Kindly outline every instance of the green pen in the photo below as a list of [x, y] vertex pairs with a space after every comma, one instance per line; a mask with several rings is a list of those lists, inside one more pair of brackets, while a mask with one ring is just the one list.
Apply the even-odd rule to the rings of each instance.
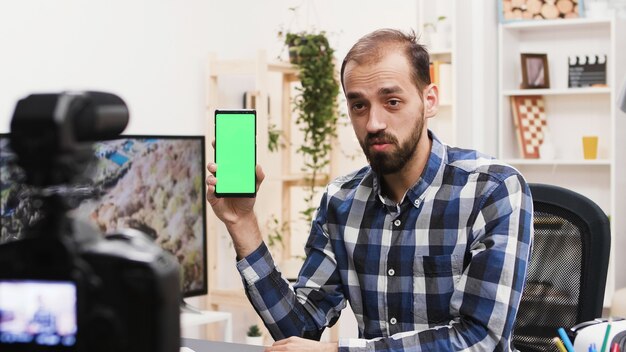
[[608, 344], [608, 340], [611, 328], [612, 318], [613, 317], [609, 317], [608, 319], [608, 323], [606, 329], [606, 330], [603, 341], [602, 347], [600, 352], [608, 352], [606, 349], [606, 348]]

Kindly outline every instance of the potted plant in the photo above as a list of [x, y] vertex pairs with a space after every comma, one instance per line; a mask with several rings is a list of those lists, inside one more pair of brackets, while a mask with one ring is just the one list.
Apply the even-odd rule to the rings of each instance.
[[304, 134], [304, 141], [296, 151], [304, 157], [304, 165], [302, 170], [307, 176], [307, 193], [305, 200], [307, 207], [302, 213], [306, 221], [310, 223], [316, 207], [312, 204], [316, 190], [316, 179], [330, 163], [330, 154], [333, 139], [336, 135], [337, 117], [337, 99], [339, 92], [339, 85], [333, 57], [334, 51], [331, 47], [325, 32], [311, 32], [301, 31], [284, 33], [284, 42], [289, 49], [290, 61], [298, 68], [301, 87], [296, 88], [298, 92], [294, 100], [294, 110], [297, 115], [296, 124]]
[[446, 21], [447, 17], [445, 16], [438, 16], [435, 22], [427, 22], [423, 24], [424, 32], [426, 33], [431, 50], [439, 50], [446, 49], [450, 47], [449, 39], [450, 35], [448, 28], [444, 28], [447, 23]]
[[262, 346], [263, 344], [263, 338], [262, 333], [258, 325], [255, 324], [250, 326], [249, 327], [246, 333], [246, 344], [251, 345], [257, 345]]

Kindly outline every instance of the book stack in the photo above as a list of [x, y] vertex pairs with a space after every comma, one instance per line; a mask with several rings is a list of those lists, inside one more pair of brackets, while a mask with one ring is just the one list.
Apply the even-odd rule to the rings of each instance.
[[430, 74], [431, 82], [438, 86], [439, 94], [439, 98], [440, 104], [445, 105], [451, 104], [452, 100], [452, 67], [451, 63], [437, 60], [430, 63]]

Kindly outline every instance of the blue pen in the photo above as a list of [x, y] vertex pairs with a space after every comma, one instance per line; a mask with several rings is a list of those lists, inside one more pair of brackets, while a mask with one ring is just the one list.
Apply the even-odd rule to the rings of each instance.
[[596, 347], [595, 343], [591, 343], [593, 344], [590, 344], [588, 351], [589, 352], [598, 352]]
[[564, 329], [562, 328], [558, 328], [558, 332], [568, 352], [575, 352], [574, 348], [571, 342]]

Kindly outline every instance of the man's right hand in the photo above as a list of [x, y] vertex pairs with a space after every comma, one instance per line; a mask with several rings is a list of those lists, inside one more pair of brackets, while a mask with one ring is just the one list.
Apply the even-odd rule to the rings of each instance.
[[[254, 206], [256, 198], [219, 198], [215, 196], [215, 186], [218, 181], [215, 175], [218, 166], [214, 163], [207, 163], [207, 169], [209, 173], [206, 180], [207, 190], [206, 198], [216, 215], [226, 226], [233, 240], [233, 242], [238, 258], [242, 258], [247, 256], [260, 246], [262, 242], [262, 238], [254, 210]], [[265, 176], [260, 166], [256, 165], [256, 190], [258, 191]]]

